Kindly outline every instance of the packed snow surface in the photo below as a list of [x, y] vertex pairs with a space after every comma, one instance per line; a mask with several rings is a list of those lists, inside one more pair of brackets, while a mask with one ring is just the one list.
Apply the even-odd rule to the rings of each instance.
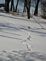
[[27, 16], [23, 17], [20, 15], [19, 17], [18, 15], [16, 16], [9, 14], [3, 13], [0, 13], [0, 61], [46, 61], [46, 20], [41, 18], [42, 17], [37, 17], [33, 16], [30, 20], [25, 17]]

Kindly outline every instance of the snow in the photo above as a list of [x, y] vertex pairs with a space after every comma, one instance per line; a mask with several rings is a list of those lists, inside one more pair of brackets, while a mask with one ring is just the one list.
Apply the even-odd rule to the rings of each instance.
[[0, 61], [12, 61], [10, 60], [15, 61], [15, 60], [18, 61], [46, 61], [46, 20], [41, 18], [42, 17], [37, 17], [33, 16], [29, 21], [26, 17], [18, 16], [20, 15], [14, 16], [12, 14], [0, 13]]

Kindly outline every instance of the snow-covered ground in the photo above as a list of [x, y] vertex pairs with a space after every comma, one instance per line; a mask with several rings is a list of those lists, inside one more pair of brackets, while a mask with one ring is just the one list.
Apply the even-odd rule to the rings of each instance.
[[36, 17], [34, 16], [29, 20], [25, 17], [20, 16], [16, 15], [18, 16], [14, 16], [10, 14], [0, 13], [0, 61], [16, 61], [14, 60], [19, 61], [46, 61], [46, 20], [41, 18], [42, 17]]

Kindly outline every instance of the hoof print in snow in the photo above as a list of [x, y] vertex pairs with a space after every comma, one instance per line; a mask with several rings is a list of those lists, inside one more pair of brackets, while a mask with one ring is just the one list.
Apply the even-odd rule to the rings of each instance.
[[30, 29], [30, 26], [28, 26], [28, 29]]

